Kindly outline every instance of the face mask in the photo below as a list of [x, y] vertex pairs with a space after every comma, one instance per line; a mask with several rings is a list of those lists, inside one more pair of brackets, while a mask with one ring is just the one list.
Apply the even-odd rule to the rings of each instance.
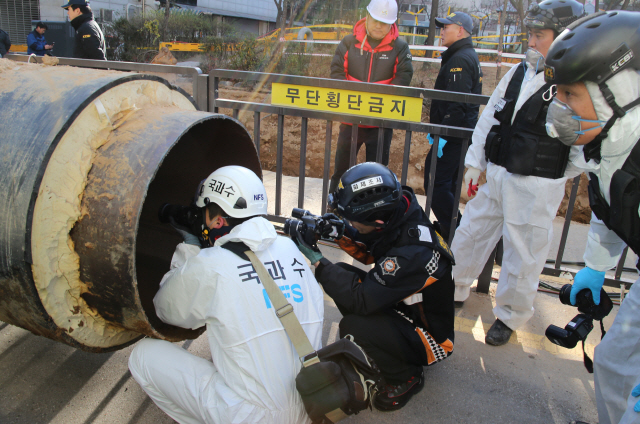
[[230, 232], [232, 228], [231, 226], [221, 226], [223, 227], [210, 229], [208, 231], [209, 240], [211, 245], [212, 245], [212, 247], [216, 240]]
[[[588, 131], [603, 127], [607, 121], [593, 120], [587, 120], [577, 116], [573, 110], [566, 104], [556, 98], [555, 97], [549, 106], [546, 119], [546, 131], [550, 137], [557, 138], [564, 144], [569, 146], [574, 145], [580, 135], [584, 134]], [[581, 122], [599, 123], [600, 125], [584, 130], [581, 129]]]
[[541, 53], [536, 50], [532, 48], [528, 48], [526, 52], [525, 59], [532, 69], [534, 69], [537, 75], [538, 69], [542, 69], [542, 66], [544, 63], [545, 58]]

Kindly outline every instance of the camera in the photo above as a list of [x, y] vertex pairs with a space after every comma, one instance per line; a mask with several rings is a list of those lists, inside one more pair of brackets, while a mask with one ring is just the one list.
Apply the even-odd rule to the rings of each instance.
[[284, 232], [293, 239], [296, 239], [305, 246], [310, 247], [316, 243], [318, 239], [323, 238], [334, 239], [342, 237], [344, 233], [345, 226], [344, 222], [332, 213], [328, 213], [322, 216], [313, 215], [310, 211], [298, 208], [292, 210], [292, 218], [286, 220], [284, 226]]
[[[592, 320], [601, 320], [611, 312], [613, 304], [607, 293], [602, 288], [600, 295], [600, 304], [596, 305], [593, 300], [592, 294], [590, 289], [584, 289], [576, 294], [576, 305], [580, 314], [576, 315], [563, 329], [554, 325], [550, 325], [545, 332], [545, 336], [554, 344], [567, 348], [575, 348], [579, 341], [584, 341], [594, 326]], [[561, 303], [571, 305], [570, 300], [571, 284], [566, 284], [560, 289], [559, 296]]]
[[165, 203], [159, 208], [158, 216], [161, 223], [168, 223], [179, 226], [191, 233], [199, 237], [202, 237], [202, 226], [204, 222], [203, 217], [203, 209], [194, 205], [188, 206], [176, 205]]

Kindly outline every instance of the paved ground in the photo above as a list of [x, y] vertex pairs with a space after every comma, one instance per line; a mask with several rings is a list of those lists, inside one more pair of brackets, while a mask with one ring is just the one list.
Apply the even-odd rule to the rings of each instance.
[[[488, 296], [473, 292], [463, 309], [457, 310], [454, 355], [426, 370], [426, 387], [402, 410], [391, 413], [365, 411], [345, 422], [358, 423], [541, 423], [568, 423], [576, 419], [596, 424], [597, 416], [594, 404], [593, 378], [583, 369], [581, 349], [568, 350], [557, 347], [544, 339], [544, 331], [549, 324], [564, 326], [578, 311], [560, 303], [555, 295], [539, 293], [535, 302], [536, 314], [524, 328], [516, 332], [508, 345], [497, 348], [484, 344], [484, 334], [494, 320], [492, 312], [494, 283]], [[131, 377], [126, 366], [132, 347], [108, 354], [89, 354], [32, 334], [25, 330], [0, 322], [0, 424], [17, 424], [61, 423], [158, 424], [173, 423], [146, 396]], [[587, 226], [575, 224], [570, 232], [566, 259], [580, 261], [586, 238]], [[334, 341], [340, 316], [332, 301], [326, 297], [323, 342]], [[297, 180], [285, 178], [283, 211], [297, 205]], [[208, 358], [208, 345], [205, 337], [179, 344], [196, 355]], [[330, 260], [348, 260], [338, 249], [322, 246], [324, 253]], [[318, 194], [321, 187], [321, 181], [307, 179], [306, 193]], [[313, 211], [320, 211], [320, 199], [308, 195], [304, 206]], [[591, 354], [600, 337], [599, 330], [595, 328], [588, 340], [587, 351]], [[618, 310], [617, 306], [605, 322], [605, 328], [609, 327]], [[269, 188], [275, 184], [274, 175], [266, 175], [265, 182]], [[563, 220], [556, 219], [556, 247]], [[635, 259], [627, 258], [627, 266], [632, 267]]]

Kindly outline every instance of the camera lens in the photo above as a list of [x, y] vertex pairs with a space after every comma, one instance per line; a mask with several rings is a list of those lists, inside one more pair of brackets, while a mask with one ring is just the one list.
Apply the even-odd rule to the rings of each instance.
[[564, 284], [560, 290], [559, 294], [559, 298], [562, 304], [571, 305], [570, 298], [570, 294], [572, 286], [571, 284]]

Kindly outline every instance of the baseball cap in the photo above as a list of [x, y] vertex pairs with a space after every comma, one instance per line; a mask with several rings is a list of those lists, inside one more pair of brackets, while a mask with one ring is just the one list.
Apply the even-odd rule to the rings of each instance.
[[443, 18], [436, 18], [435, 21], [437, 27], [442, 27], [448, 24], [454, 24], [458, 25], [462, 27], [471, 35], [473, 28], [473, 23], [472, 19], [468, 14], [461, 12], [454, 12]]
[[68, 0], [68, 3], [62, 6], [60, 6], [64, 9], [66, 9], [71, 6], [89, 6], [89, 1], [87, 0]]

